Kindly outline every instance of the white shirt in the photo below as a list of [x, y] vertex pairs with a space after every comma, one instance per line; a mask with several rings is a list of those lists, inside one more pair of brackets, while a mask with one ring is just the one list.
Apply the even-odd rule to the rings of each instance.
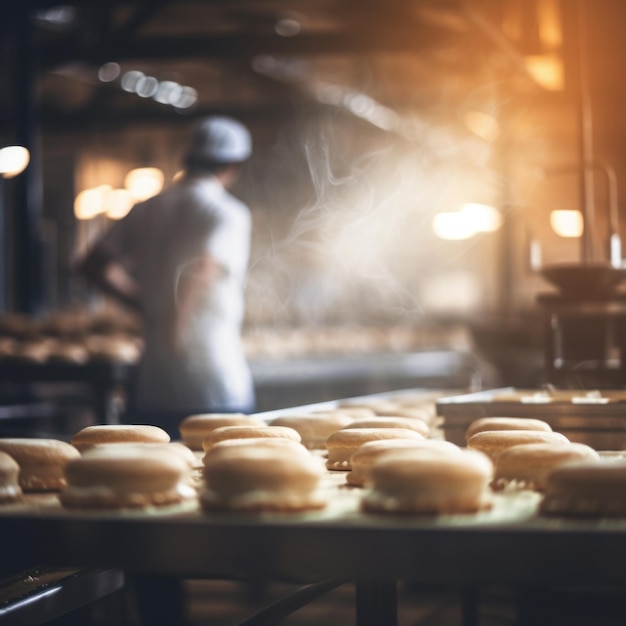
[[[169, 410], [218, 410], [239, 409], [251, 405], [253, 398], [252, 378], [246, 361], [240, 335], [244, 312], [244, 288], [249, 255], [251, 220], [247, 207], [226, 191], [215, 177], [187, 177], [160, 194], [136, 206], [106, 234], [102, 242], [127, 267], [138, 283], [145, 315], [145, 353], [140, 365], [136, 403], [138, 409]], [[168, 333], [172, 317], [175, 313], [178, 282], [182, 273], [191, 267], [194, 259], [209, 254], [218, 264], [223, 272], [203, 297], [186, 331], [182, 351], [176, 351], [170, 344]]]

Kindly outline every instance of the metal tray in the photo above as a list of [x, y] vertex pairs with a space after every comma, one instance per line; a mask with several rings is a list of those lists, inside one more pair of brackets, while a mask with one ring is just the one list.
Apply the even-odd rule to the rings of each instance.
[[531, 417], [541, 419], [549, 423], [553, 429], [563, 433], [573, 441], [587, 443], [598, 449], [623, 449], [626, 445], [626, 390], [566, 390], [501, 388], [440, 398], [436, 402], [437, 414], [443, 418], [443, 426], [446, 437], [456, 443], [464, 442], [464, 432], [473, 420], [483, 417], [503, 416], [514, 417]]

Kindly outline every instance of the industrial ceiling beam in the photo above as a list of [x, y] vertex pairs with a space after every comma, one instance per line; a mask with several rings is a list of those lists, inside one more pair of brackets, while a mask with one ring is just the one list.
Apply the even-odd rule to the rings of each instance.
[[106, 43], [91, 46], [72, 42], [58, 42], [40, 45], [40, 57], [48, 70], [76, 61], [100, 63], [112, 60], [118, 61], [206, 59], [247, 59], [263, 54], [295, 56], [380, 53], [385, 52], [422, 52], [440, 45], [450, 38], [450, 33], [430, 28], [414, 29], [390, 32], [376, 31], [352, 33], [344, 32], [321, 34], [302, 34], [295, 37], [282, 37], [275, 35], [248, 34], [199, 36], [137, 38], [131, 41], [117, 42], [113, 46]]

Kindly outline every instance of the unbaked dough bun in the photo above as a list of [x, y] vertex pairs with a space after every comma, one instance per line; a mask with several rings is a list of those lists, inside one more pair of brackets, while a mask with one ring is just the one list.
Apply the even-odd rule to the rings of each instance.
[[271, 426], [265, 425], [260, 427], [248, 426], [227, 426], [218, 428], [209, 433], [202, 442], [202, 447], [205, 452], [218, 442], [229, 439], [271, 438], [280, 438], [289, 439], [301, 443], [301, 438], [298, 432], [292, 428], [280, 426]]
[[80, 456], [78, 450], [66, 442], [54, 439], [40, 438], [2, 438], [0, 442], [0, 450], [8, 454], [16, 461], [20, 468], [19, 477], [19, 484], [24, 492], [49, 491], [55, 491], [65, 488], [66, 484], [64, 470], [67, 463], [71, 460]]
[[84, 428], [79, 431], [71, 438], [70, 442], [78, 451], [83, 452], [100, 444], [127, 443], [166, 443], [170, 441], [170, 437], [166, 431], [156, 426], [150, 425], [92, 425]]
[[556, 468], [564, 465], [586, 461], [596, 461], [600, 459], [599, 454], [590, 446], [580, 443], [571, 443], [567, 445], [544, 443], [535, 443], [514, 446], [504, 451], [497, 457], [494, 481], [494, 487], [499, 489], [511, 486], [543, 491], [545, 488], [547, 475]]
[[19, 465], [10, 455], [5, 452], [0, 452], [0, 505], [18, 500], [22, 497], [22, 490], [19, 484]]
[[207, 455], [204, 472], [204, 487], [200, 492], [201, 507], [206, 511], [223, 510], [295, 512], [323, 508], [328, 502], [319, 488], [324, 471], [322, 461], [301, 447], [303, 451], [294, 449], [287, 445], [281, 448], [240, 445], [222, 449], [220, 453]]
[[550, 443], [554, 445], [565, 445], [570, 443], [568, 439], [560, 433], [549, 431], [517, 430], [501, 430], [499, 431], [485, 431], [477, 433], [471, 437], [467, 444], [468, 448], [480, 451], [486, 454], [495, 462], [498, 456], [505, 450], [514, 446], [533, 443]]
[[610, 518], [615, 517], [626, 518], [626, 463], [599, 460], [564, 466], [554, 469], [547, 477], [544, 497], [540, 505], [540, 513], [549, 516]]
[[443, 453], [454, 453], [460, 451], [459, 447], [448, 441], [428, 439], [390, 439], [388, 440], [370, 441], [360, 446], [352, 455], [350, 460], [351, 470], [346, 475], [346, 481], [349, 485], [361, 487], [367, 484], [372, 467], [378, 460], [384, 456], [393, 454], [398, 451], [411, 450], [417, 451], [424, 450], [430, 451], [434, 450]]
[[207, 461], [215, 456], [233, 448], [250, 447], [272, 449], [279, 453], [286, 448], [309, 455], [310, 453], [308, 449], [300, 443], [292, 439], [260, 437], [258, 438], [226, 439], [213, 444], [206, 452], [203, 458], [203, 465], [206, 465]]
[[325, 466], [330, 470], [351, 470], [351, 458], [358, 448], [365, 443], [371, 441], [395, 439], [423, 440], [424, 438], [419, 432], [405, 428], [356, 428], [352, 429], [342, 429], [331, 434], [326, 441], [325, 446], [328, 452], [328, 458]]
[[164, 453], [171, 453], [176, 455], [184, 461], [190, 470], [201, 468], [202, 464], [201, 460], [183, 443], [177, 442], [162, 443], [158, 442], [122, 442], [118, 443], [112, 443], [98, 444], [97, 449], [116, 447], [117, 446], [134, 447], [140, 450], [144, 450], [155, 454]]
[[356, 419], [371, 417], [376, 415], [372, 409], [365, 407], [357, 407], [341, 406], [333, 409], [319, 410], [313, 411], [314, 414], [329, 414], [344, 415]]
[[190, 415], [181, 421], [179, 429], [183, 442], [193, 450], [202, 451], [202, 442], [209, 433], [218, 428], [228, 426], [265, 426], [266, 424], [262, 420], [240, 413], [209, 413]]
[[416, 431], [424, 437], [428, 437], [430, 431], [429, 427], [423, 420], [419, 419], [388, 415], [386, 416], [379, 416], [355, 420], [345, 428], [402, 428]]
[[128, 508], [132, 509], [175, 504], [197, 496], [196, 492], [189, 484], [190, 468], [184, 459], [175, 452], [152, 449], [138, 445], [111, 445], [92, 448], [68, 463], [65, 469], [67, 488], [59, 494], [60, 501], [66, 508], [93, 509], [113, 509]]
[[423, 450], [419, 455], [410, 450], [382, 458], [371, 468], [370, 487], [364, 492], [361, 502], [363, 511], [402, 514], [429, 515], [473, 513], [492, 507], [493, 498], [489, 485], [493, 476], [493, 465], [489, 458], [482, 453], [473, 450], [461, 449], [457, 454]]
[[321, 413], [317, 414], [289, 415], [274, 418], [269, 424], [273, 426], [281, 426], [293, 428], [300, 434], [301, 438], [302, 444], [309, 449], [324, 449], [324, 445], [326, 440], [332, 433], [345, 427], [353, 422], [353, 418], [345, 414], [337, 413]]
[[547, 432], [552, 431], [551, 426], [545, 421], [533, 418], [513, 417], [487, 417], [480, 418], [472, 422], [467, 429], [466, 434], [467, 443], [473, 435], [479, 432], [505, 430], [524, 430], [543, 431]]

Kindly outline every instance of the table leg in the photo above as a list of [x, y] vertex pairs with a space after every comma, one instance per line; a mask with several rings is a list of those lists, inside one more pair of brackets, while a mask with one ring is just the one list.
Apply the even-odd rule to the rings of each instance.
[[471, 586], [463, 589], [462, 594], [462, 626], [478, 626], [478, 589]]
[[356, 581], [356, 626], [393, 626], [397, 624], [397, 592], [396, 581]]

